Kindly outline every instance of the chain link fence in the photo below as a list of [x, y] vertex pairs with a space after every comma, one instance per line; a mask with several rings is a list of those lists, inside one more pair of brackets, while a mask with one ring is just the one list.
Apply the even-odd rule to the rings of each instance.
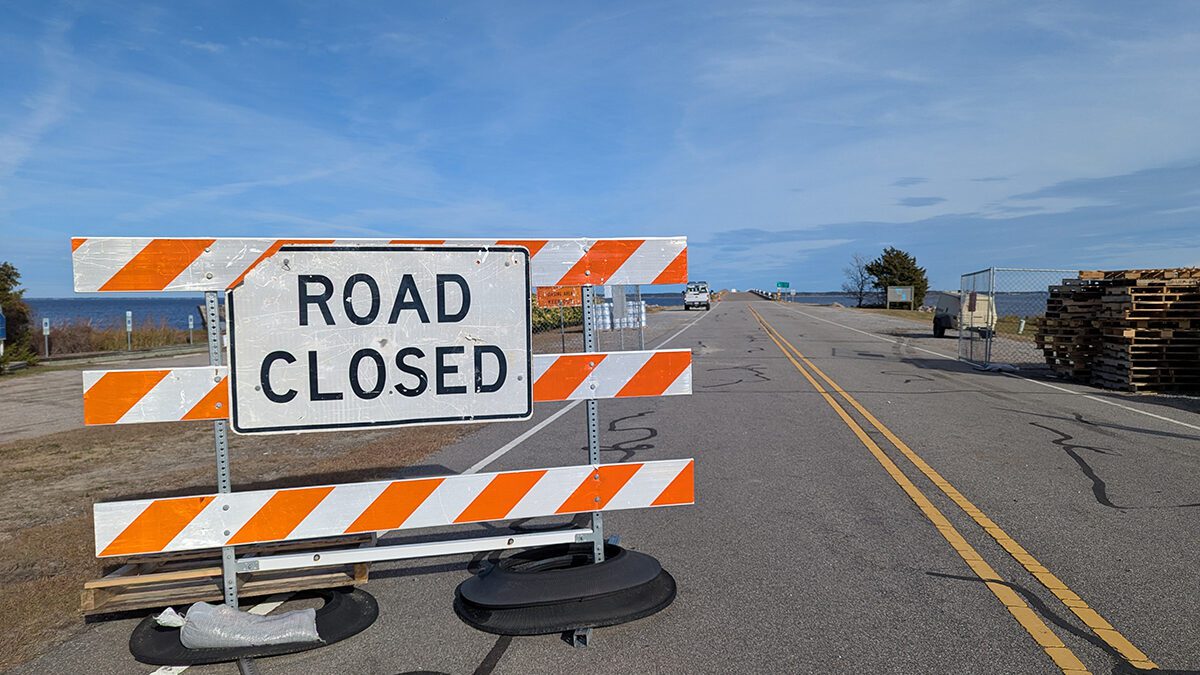
[[[645, 349], [646, 306], [641, 296], [640, 286], [626, 286], [623, 291], [615, 289], [605, 298], [597, 287], [596, 304], [597, 330], [597, 351], [620, 351]], [[552, 300], [533, 298], [532, 323], [534, 354], [584, 352], [583, 326], [583, 310], [577, 299], [581, 294], [563, 293], [573, 298], [565, 300]]]
[[1063, 279], [1078, 279], [1078, 270], [1050, 269], [990, 268], [962, 275], [957, 309], [958, 349], [959, 358], [975, 364], [1008, 364], [1025, 371], [1049, 370], [1044, 353], [1037, 343], [1036, 336], [1045, 318], [1050, 287], [1062, 285]]

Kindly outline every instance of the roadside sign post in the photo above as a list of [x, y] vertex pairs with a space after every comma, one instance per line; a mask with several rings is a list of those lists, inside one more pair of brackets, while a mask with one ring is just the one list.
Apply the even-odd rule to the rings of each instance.
[[776, 300], [782, 300], [782, 294], [784, 290], [790, 288], [790, 282], [786, 281], [778, 281], [776, 287]]
[[[214, 446], [216, 462], [218, 494], [227, 494], [231, 492], [231, 475], [229, 459], [227, 423], [225, 419], [214, 420]], [[218, 367], [222, 365], [221, 348], [222, 344], [219, 317], [219, 300], [217, 291], [206, 291], [205, 298], [208, 350], [210, 366]], [[225, 604], [235, 609], [239, 606], [236, 571], [236, 560], [234, 547], [224, 545], [221, 549], [222, 565], [222, 586]], [[213, 375], [214, 382], [219, 385], [223, 378]], [[218, 401], [215, 405], [219, 408], [223, 405]]]
[[126, 311], [125, 316], [125, 325], [127, 336], [127, 350], [132, 352], [132, 311]]
[[42, 329], [44, 340], [44, 355], [49, 358], [50, 352], [50, 345], [49, 341], [50, 333], [50, 322], [48, 318], [43, 318], [42, 323]]
[[194, 317], [190, 313], [188, 316], [188, 341], [189, 345], [193, 345]]
[[[595, 293], [594, 286], [588, 285], [582, 287], [584, 335], [584, 351], [589, 353], [596, 352], [596, 340]], [[589, 399], [586, 403], [586, 427], [588, 442], [588, 463], [595, 466], [600, 462], [598, 407], [596, 399]], [[593, 563], [603, 562], [605, 558], [603, 528], [603, 515], [599, 512], [591, 512], [591, 519]]]

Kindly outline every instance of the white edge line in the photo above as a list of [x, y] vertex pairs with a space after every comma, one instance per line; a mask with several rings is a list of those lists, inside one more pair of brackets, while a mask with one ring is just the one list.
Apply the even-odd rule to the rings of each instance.
[[[1061, 392], [1083, 397], [1085, 399], [1111, 406], [1127, 411], [1194, 430], [1200, 431], [1200, 425], [1195, 425], [1151, 412], [1139, 409], [1097, 396], [1073, 390], [1053, 384], [1010, 373], [1002, 373], [1003, 375], [1035, 384]], [[785, 310], [881, 340], [900, 345], [900, 341], [862, 330], [803, 312], [792, 308], [784, 307]], [[957, 358], [906, 343], [906, 347], [949, 360], [958, 361]]]
[[575, 400], [565, 406], [492, 453], [463, 472], [463, 474], [475, 474], [507, 453], [580, 404], [583, 400]]
[[[500, 448], [490, 454], [463, 472], [465, 474], [475, 474], [497, 460], [580, 404], [584, 400], [576, 400], [571, 402]], [[680, 335], [699, 321], [707, 316], [710, 312], [705, 312], [673, 334], [659, 343], [656, 348], [660, 349]]]
[[[532, 428], [528, 430], [466, 470], [463, 474], [475, 474], [510, 451], [580, 404], [584, 400], [574, 400]], [[273, 596], [267, 601], [250, 608], [247, 613], [266, 615], [278, 607], [289, 598], [291, 594], [285, 594], [278, 596]], [[663, 347], [711, 313], [707, 311], [658, 344], [657, 348]], [[187, 670], [189, 666], [164, 666], [154, 671], [150, 675], [176, 675]]]

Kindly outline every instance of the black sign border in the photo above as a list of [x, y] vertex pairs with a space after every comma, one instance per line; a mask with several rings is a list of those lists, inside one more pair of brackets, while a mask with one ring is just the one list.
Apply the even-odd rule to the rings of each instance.
[[[526, 301], [526, 344], [528, 357], [526, 365], [526, 408], [524, 413], [513, 415], [487, 415], [422, 418], [406, 420], [375, 421], [340, 424], [294, 425], [290, 426], [243, 428], [239, 426], [237, 413], [238, 409], [236, 381], [235, 326], [235, 287], [227, 291], [226, 306], [228, 315], [227, 326], [229, 337], [228, 345], [230, 416], [231, 426], [236, 433], [245, 435], [290, 432], [324, 431], [342, 429], [396, 428], [411, 426], [530, 419], [532, 415], [533, 392], [532, 371], [532, 302]], [[520, 246], [405, 246], [401, 245], [341, 246], [291, 244], [281, 246], [275, 254], [257, 263], [262, 264], [279, 253], [296, 251], [321, 252], [437, 252], [510, 253], [523, 255], [525, 260], [525, 296], [528, 300], [532, 294], [530, 256], [528, 248]]]

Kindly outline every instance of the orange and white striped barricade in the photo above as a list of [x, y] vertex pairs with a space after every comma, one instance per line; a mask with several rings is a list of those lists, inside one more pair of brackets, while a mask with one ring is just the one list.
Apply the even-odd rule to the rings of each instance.
[[[73, 238], [75, 289], [80, 292], [204, 292], [210, 366], [84, 372], [84, 417], [86, 425], [205, 420], [213, 422], [219, 485], [214, 495], [95, 504], [96, 555], [126, 556], [220, 547], [227, 604], [237, 606], [236, 572], [276, 570], [590, 541], [594, 562], [604, 561], [603, 511], [693, 503], [693, 460], [604, 465], [600, 463], [597, 399], [691, 394], [691, 355], [689, 350], [646, 350], [607, 353], [595, 351], [595, 284], [685, 284], [687, 273], [685, 238], [489, 240], [130, 238]], [[227, 429], [248, 434], [527, 419], [533, 402], [586, 400], [589, 452], [587, 465], [512, 472], [234, 493], [230, 484]], [[590, 512], [592, 525], [559, 531], [328, 552], [235, 559], [236, 545], [550, 515]], [[534, 286], [581, 285], [585, 320], [585, 354], [531, 355], [529, 290]], [[228, 363], [222, 362], [218, 294], [227, 290]]]

